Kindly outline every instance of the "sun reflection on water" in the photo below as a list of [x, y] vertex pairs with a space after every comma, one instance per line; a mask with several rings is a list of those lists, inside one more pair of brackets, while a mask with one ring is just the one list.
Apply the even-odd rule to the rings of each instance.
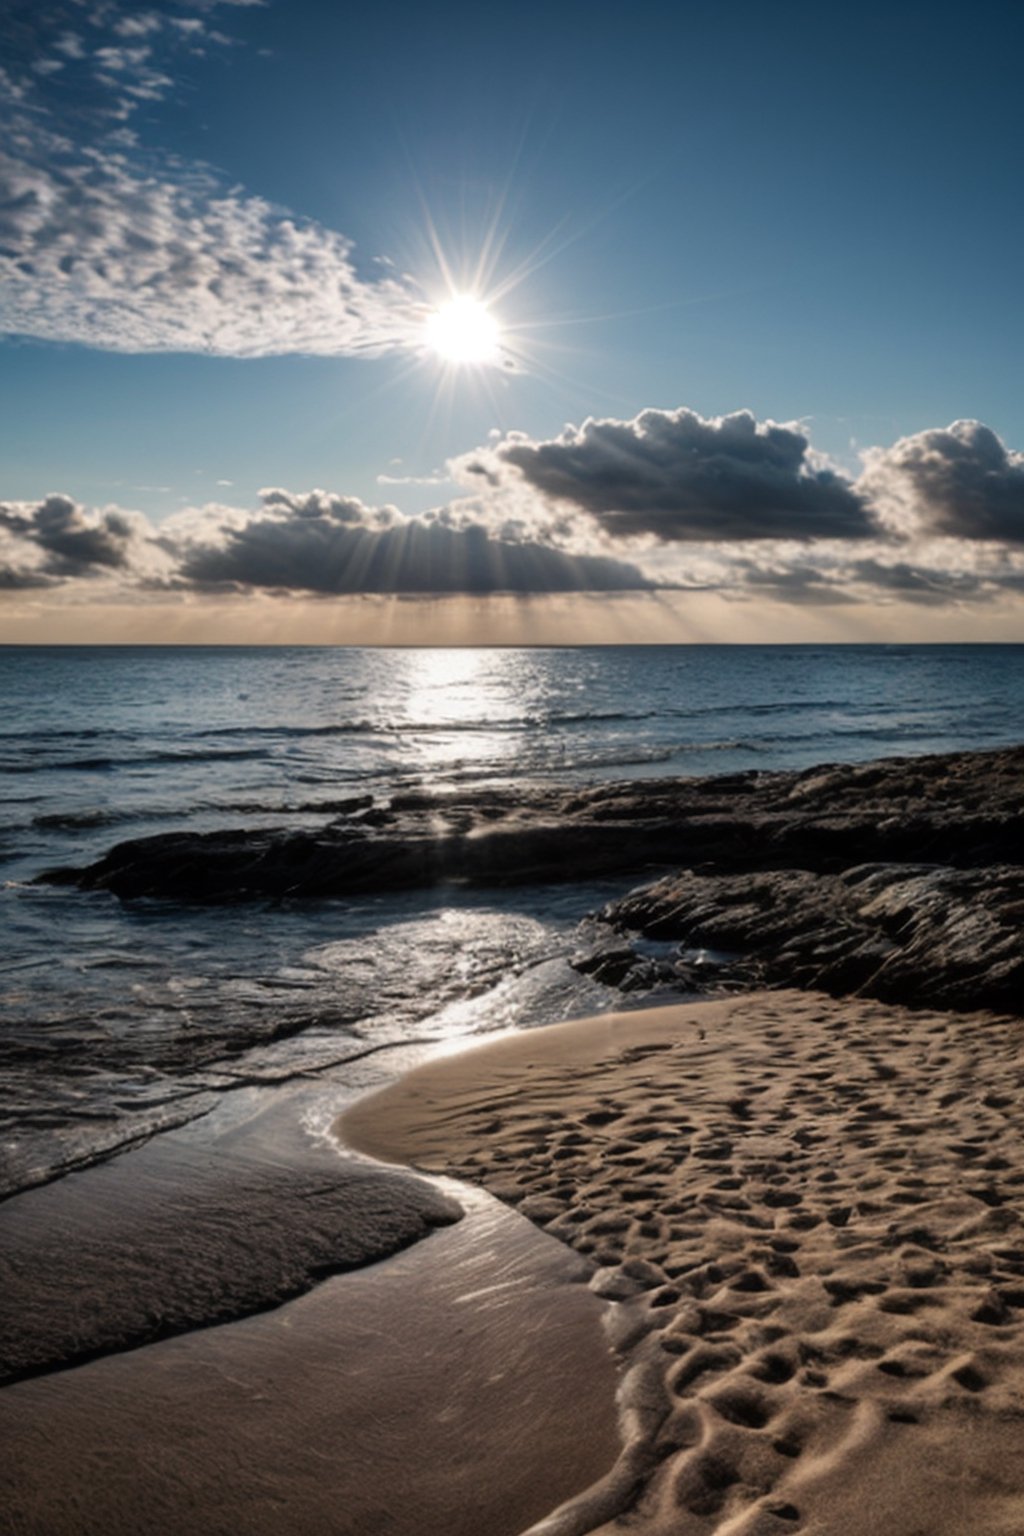
[[412, 664], [405, 703], [409, 722], [421, 723], [427, 728], [452, 724], [487, 723], [488, 695], [493, 695], [493, 678], [487, 678], [489, 658], [487, 651], [474, 649], [440, 649], [411, 653], [410, 658]]
[[522, 717], [522, 702], [512, 684], [511, 669], [502, 665], [502, 655], [474, 648], [414, 652], [408, 654], [408, 670], [401, 693], [401, 725], [421, 770], [443, 775], [467, 758], [467, 732], [473, 732], [473, 756], [488, 777], [512, 767], [518, 749], [518, 732], [509, 728], [512, 721]]
[[[610, 696], [600, 659], [587, 657], [574, 662], [571, 675], [553, 671], [549, 652], [513, 648], [438, 648], [381, 650], [373, 656], [375, 749], [387, 753], [391, 772], [433, 788], [469, 783], [520, 781], [593, 766], [592, 720], [604, 717], [611, 704], [620, 719], [621, 701]], [[627, 711], [620, 734], [634, 732], [633, 718]], [[347, 741], [339, 750], [351, 753], [355, 744]], [[637, 749], [631, 742], [625, 760]]]

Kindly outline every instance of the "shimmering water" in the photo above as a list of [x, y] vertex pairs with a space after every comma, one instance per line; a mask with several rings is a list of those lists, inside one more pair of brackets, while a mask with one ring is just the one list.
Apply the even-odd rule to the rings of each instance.
[[27, 884], [41, 869], [97, 857], [119, 839], [171, 829], [318, 822], [354, 793], [528, 779], [590, 780], [780, 768], [1008, 743], [1024, 737], [1024, 647], [704, 647], [551, 650], [400, 650], [189, 648], [0, 648], [0, 869], [4, 942], [0, 963], [0, 1067], [8, 1110], [3, 1129], [15, 1181], [139, 1133], [161, 1117], [186, 1115], [230, 1083], [343, 1064], [413, 1036], [434, 1037], [536, 1022], [618, 1001], [617, 996], [575, 975], [564, 962], [576, 920], [612, 892], [602, 887], [457, 896], [445, 891], [341, 902], [204, 912]]

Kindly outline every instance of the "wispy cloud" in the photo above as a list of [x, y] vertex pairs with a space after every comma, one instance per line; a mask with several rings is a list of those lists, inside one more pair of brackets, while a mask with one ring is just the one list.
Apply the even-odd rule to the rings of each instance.
[[402, 485], [435, 486], [449, 483], [451, 477], [446, 473], [419, 475], [407, 475], [380, 473], [376, 476], [376, 484], [398, 486]]
[[127, 122], [144, 103], [162, 100], [173, 92], [180, 60], [205, 55], [209, 50], [234, 45], [235, 38], [210, 28], [207, 18], [232, 0], [210, 0], [181, 9], [171, 1], [140, 8], [120, 0], [7, 0], [4, 17], [5, 56], [11, 78], [30, 79], [32, 74], [47, 76], [55, 67], [66, 72], [59, 84], [59, 94], [44, 92], [31, 97], [30, 104], [56, 122], [74, 123], [80, 131], [91, 123], [95, 133], [114, 122]]

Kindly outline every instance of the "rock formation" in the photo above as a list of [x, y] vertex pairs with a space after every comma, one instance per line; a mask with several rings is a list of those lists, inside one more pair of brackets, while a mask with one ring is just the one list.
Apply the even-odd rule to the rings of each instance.
[[47, 872], [43, 879], [116, 894], [204, 902], [331, 897], [455, 882], [480, 886], [580, 879], [602, 875], [663, 876], [606, 909], [599, 917], [613, 943], [597, 946], [579, 964], [615, 985], [629, 985], [629, 934], [734, 952], [742, 962], [741, 979], [871, 995], [893, 1002], [1020, 1011], [1024, 993], [1024, 747], [770, 773], [581, 786], [525, 785], [447, 795], [403, 794], [382, 805], [360, 798], [350, 811], [316, 830], [266, 829], [167, 834], [123, 842], [93, 865]]

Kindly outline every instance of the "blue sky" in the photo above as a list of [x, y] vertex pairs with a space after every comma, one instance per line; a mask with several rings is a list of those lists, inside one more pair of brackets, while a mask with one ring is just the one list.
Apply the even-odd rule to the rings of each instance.
[[[296, 498], [318, 486], [344, 503], [489, 526], [492, 536], [620, 560], [657, 584], [718, 592], [738, 553], [663, 525], [630, 527], [628, 545], [563, 478], [557, 495], [511, 459], [502, 459], [500, 503], [474, 500], [481, 483], [446, 470], [518, 432], [539, 446], [595, 417], [630, 424], [644, 411], [690, 411], [709, 422], [746, 410], [760, 423], [798, 423], [808, 445], [796, 471], [803, 481], [823, 463], [859, 486], [865, 450], [877, 455], [963, 420], [984, 423], [1008, 453], [984, 471], [999, 505], [982, 530], [945, 512], [932, 475], [905, 465], [961, 457], [965, 438], [933, 440], [874, 473], [875, 536], [905, 540], [885, 561], [976, 582], [972, 613], [1015, 595], [1023, 524], [1020, 260], [1024, 219], [1019, 191], [1021, 10], [1004, 6], [770, 7], [521, 5], [505, 13], [476, 5], [345, 7], [305, 0], [164, 0], [128, 7], [110, 0], [8, 6], [12, 64], [7, 103], [37, 177], [80, 164], [102, 179], [99, 219], [132, 225], [142, 186], [185, 190], [188, 219], [227, 199], [237, 240], [283, 271], [276, 222], [290, 214], [316, 233], [313, 287], [348, 262], [359, 320], [323, 325], [311, 290], [302, 334], [279, 335], [280, 287], [263, 330], [251, 302], [252, 263], [218, 303], [216, 353], [205, 356], [189, 290], [96, 255], [103, 302], [86, 315], [57, 266], [14, 281], [2, 346], [0, 496], [27, 510], [61, 492], [86, 530], [111, 505], [159, 524], [214, 503], [265, 518], [260, 490], [279, 486]], [[445, 296], [430, 230], [460, 286], [490, 298], [517, 366], [455, 368], [424, 352], [418, 315]], [[874, 604], [831, 559], [823, 607]], [[80, 573], [31, 557], [36, 603]], [[791, 572], [807, 553], [760, 541], [759, 567]], [[502, 250], [478, 286], [471, 277], [490, 231]], [[11, 536], [42, 544], [26, 510], [7, 518]], [[25, 237], [23, 263], [55, 236], [37, 221]], [[151, 567], [148, 580], [170, 592], [181, 574]], [[292, 248], [281, 284], [297, 282]], [[236, 538], [223, 522], [206, 540]]]

